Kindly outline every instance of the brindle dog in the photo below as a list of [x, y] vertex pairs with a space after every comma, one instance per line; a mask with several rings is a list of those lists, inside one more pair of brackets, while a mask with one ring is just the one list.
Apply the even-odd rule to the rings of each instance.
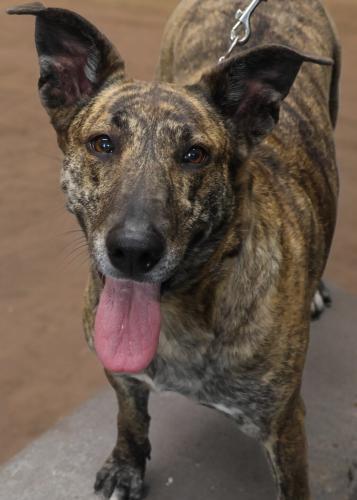
[[254, 15], [252, 37], [246, 49], [236, 49], [231, 58], [218, 66], [217, 61], [227, 48], [227, 39], [237, 7], [245, 7], [245, 2], [234, 0], [182, 0], [165, 32], [157, 83], [146, 83], [125, 78], [124, 63], [109, 41], [94, 26], [73, 12], [32, 4], [11, 9], [10, 13], [36, 15], [36, 40], [41, 72], [39, 87], [42, 102], [50, 116], [64, 155], [62, 186], [68, 198], [68, 209], [76, 215], [88, 241], [92, 265], [83, 321], [88, 342], [96, 350], [119, 400], [118, 439], [111, 456], [97, 476], [95, 489], [108, 499], [116, 490], [122, 499], [141, 499], [146, 460], [150, 457], [148, 401], [150, 387], [178, 392], [230, 415], [244, 432], [259, 439], [265, 447], [275, 477], [279, 500], [309, 500], [304, 414], [300, 388], [309, 335], [310, 305], [326, 264], [335, 224], [338, 183], [333, 135], [338, 106], [339, 46], [331, 23], [319, 0], [272, 0], [261, 5]]

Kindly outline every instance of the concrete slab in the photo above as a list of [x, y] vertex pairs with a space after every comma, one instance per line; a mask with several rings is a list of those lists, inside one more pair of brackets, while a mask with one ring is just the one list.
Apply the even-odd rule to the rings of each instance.
[[[273, 500], [275, 496], [270, 473], [260, 446], [252, 440], [242, 435], [228, 418], [173, 394], [152, 395], [151, 402], [153, 455], [147, 472], [148, 500], [216, 500], [220, 498], [227, 500]], [[334, 306], [312, 329], [311, 342], [304, 383], [304, 393], [308, 411], [307, 424], [310, 448], [310, 469], [314, 500], [356, 500], [357, 456], [357, 299], [340, 292], [334, 291]], [[28, 447], [0, 470], [0, 500], [95, 500], [92, 489], [95, 474], [113, 445], [115, 437], [115, 403], [113, 394], [108, 389], [83, 406], [76, 414], [63, 420], [59, 425]]]

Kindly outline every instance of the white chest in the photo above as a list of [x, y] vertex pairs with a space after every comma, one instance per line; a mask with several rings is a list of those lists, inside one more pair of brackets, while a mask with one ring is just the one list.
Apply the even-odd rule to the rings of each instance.
[[[181, 392], [177, 386], [177, 392], [190, 396], [199, 403], [200, 403], [215, 409], [220, 412], [232, 418], [235, 420], [241, 431], [250, 437], [258, 439], [260, 434], [260, 429], [240, 408], [226, 405], [222, 403], [218, 403], [210, 401], [198, 399], [195, 396], [196, 391], [199, 392], [199, 386], [202, 385], [200, 382], [191, 380], [190, 382], [177, 384], [175, 385], [181, 385], [182, 389]], [[135, 379], [145, 383], [149, 386], [151, 390], [158, 392], [165, 391], [167, 388], [160, 383], [154, 380], [146, 374], [138, 374], [133, 376]], [[193, 386], [195, 386], [195, 390], [193, 390]]]
[[239, 427], [242, 432], [250, 437], [258, 439], [260, 434], [260, 430], [258, 426], [238, 408], [227, 407], [221, 404], [212, 404], [211, 406], [217, 410], [225, 414], [230, 416], [237, 421]]

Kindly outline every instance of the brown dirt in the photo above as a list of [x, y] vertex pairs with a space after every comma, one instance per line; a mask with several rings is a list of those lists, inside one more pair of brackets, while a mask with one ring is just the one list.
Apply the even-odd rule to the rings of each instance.
[[[26, 17], [16, 19], [0, 15], [0, 70], [2, 99], [0, 121], [0, 136], [2, 156], [0, 175], [1, 232], [0, 265], [1, 370], [0, 381], [1, 406], [0, 421], [0, 461], [8, 458], [49, 427], [61, 416], [92, 395], [105, 381], [98, 363], [88, 351], [81, 332], [81, 297], [86, 275], [86, 253], [77, 241], [76, 224], [64, 210], [58, 180], [61, 159], [57, 148], [54, 134], [48, 123], [47, 116], [40, 106], [36, 91], [38, 67], [33, 44], [33, 20]], [[355, 232], [357, 173], [353, 158], [357, 151], [355, 139], [357, 104], [355, 93], [357, 86], [357, 72], [355, 67], [357, 40], [357, 6], [354, 0], [327, 0], [340, 29], [344, 48], [344, 71], [342, 85], [342, 108], [337, 137], [342, 183], [339, 225], [327, 274], [336, 284], [352, 292], [357, 292], [357, 236]], [[135, 77], [146, 79], [151, 77], [158, 56], [161, 32], [165, 21], [177, 0], [58, 0], [48, 0], [46, 5], [73, 8], [95, 22], [119, 48], [127, 62], [128, 72]], [[10, 3], [6, 0], [0, 0], [0, 9], [5, 9]]]

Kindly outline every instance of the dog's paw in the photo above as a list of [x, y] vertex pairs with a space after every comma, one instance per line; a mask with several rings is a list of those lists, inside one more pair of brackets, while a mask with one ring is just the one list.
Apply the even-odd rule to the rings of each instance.
[[329, 308], [332, 302], [329, 290], [328, 289], [325, 284], [321, 281], [319, 286], [315, 294], [311, 304], [311, 318], [314, 320], [318, 319], [328, 306]]
[[143, 474], [140, 470], [130, 465], [123, 463], [119, 463], [115, 458], [110, 457], [106, 462], [101, 470], [97, 473], [96, 480], [94, 487], [96, 493], [101, 494], [105, 499], [118, 500], [141, 500], [143, 496]]

